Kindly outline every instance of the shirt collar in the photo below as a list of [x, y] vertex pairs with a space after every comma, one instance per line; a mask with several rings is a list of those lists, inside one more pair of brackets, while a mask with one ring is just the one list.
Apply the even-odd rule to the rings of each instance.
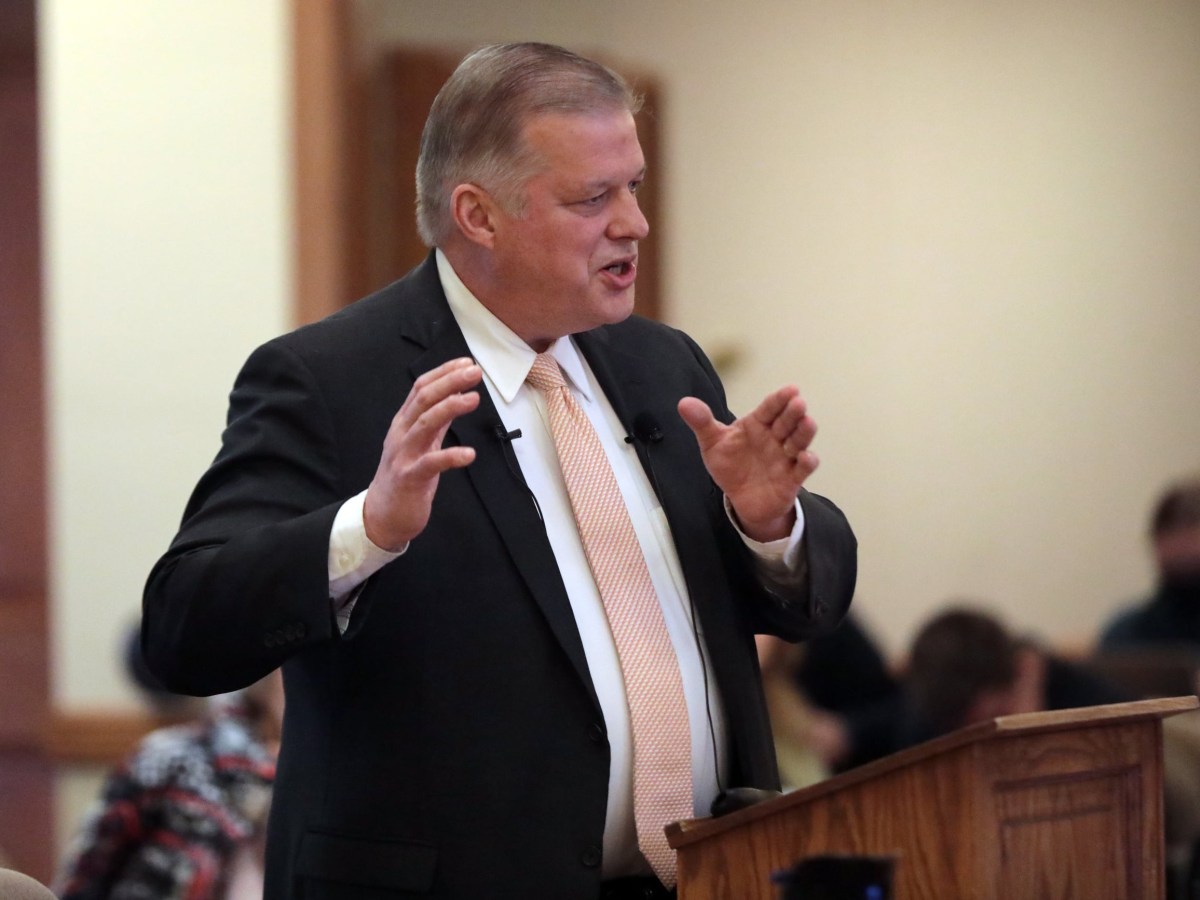
[[[474, 358], [506, 403], [511, 403], [524, 382], [533, 364], [536, 354], [530, 347], [476, 298], [461, 280], [441, 250], [437, 248], [435, 255], [440, 281], [452, 313]], [[556, 358], [566, 378], [583, 397], [591, 401], [593, 392], [586, 366], [573, 341], [568, 338], [560, 338], [553, 343], [547, 351]]]

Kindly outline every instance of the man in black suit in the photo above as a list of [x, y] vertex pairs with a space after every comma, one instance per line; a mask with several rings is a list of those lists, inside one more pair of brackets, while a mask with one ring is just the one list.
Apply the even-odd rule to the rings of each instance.
[[753, 640], [756, 630], [795, 640], [833, 627], [849, 605], [855, 578], [855, 539], [837, 507], [801, 488], [818, 461], [808, 448], [816, 429], [796, 388], [777, 389], [746, 417], [733, 419], [716, 374], [696, 344], [676, 330], [632, 316], [638, 242], [649, 231], [635, 197], [646, 168], [634, 126], [635, 97], [614, 72], [560, 48], [523, 43], [481, 49], [467, 58], [441, 91], [427, 122], [418, 169], [418, 226], [434, 253], [406, 278], [316, 324], [274, 340], [252, 353], [234, 387], [222, 449], [192, 495], [179, 533], [148, 579], [143, 642], [152, 668], [174, 690], [205, 694], [242, 686], [283, 665], [288, 702], [268, 848], [268, 898], [571, 898], [669, 896], [639, 849], [632, 812], [633, 749], [627, 695], [610, 630], [574, 519], [539, 392], [523, 383], [537, 353], [551, 354], [604, 448], [646, 564], [681, 675], [690, 730], [693, 812], [703, 814], [723, 787], [778, 785]]

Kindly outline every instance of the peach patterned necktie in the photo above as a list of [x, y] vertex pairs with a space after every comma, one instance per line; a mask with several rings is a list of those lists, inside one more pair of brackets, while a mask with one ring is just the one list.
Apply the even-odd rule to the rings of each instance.
[[588, 418], [572, 396], [556, 360], [548, 354], [538, 354], [526, 381], [545, 396], [551, 431], [582, 543], [608, 618], [623, 675], [633, 734], [634, 813], [639, 847], [664, 885], [671, 888], [676, 882], [676, 860], [663, 831], [666, 824], [693, 816], [690, 730], [679, 667], [645, 561], [610, 463]]

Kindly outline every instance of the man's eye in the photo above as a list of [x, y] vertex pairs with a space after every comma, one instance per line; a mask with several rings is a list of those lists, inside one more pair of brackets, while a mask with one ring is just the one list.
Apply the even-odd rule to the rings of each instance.
[[601, 193], [581, 201], [584, 205], [595, 206], [599, 205], [604, 199], [606, 197], [606, 193]]
[[639, 180], [635, 180], [630, 182], [628, 186], [631, 193], [636, 195], [640, 189], [643, 182]]

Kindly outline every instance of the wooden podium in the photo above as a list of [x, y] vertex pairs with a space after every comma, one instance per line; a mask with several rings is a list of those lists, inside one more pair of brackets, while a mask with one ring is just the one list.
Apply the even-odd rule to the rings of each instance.
[[909, 749], [815, 785], [717, 819], [688, 820], [667, 827], [668, 840], [678, 854], [679, 900], [777, 900], [780, 893], [769, 877], [809, 856], [824, 854], [895, 855], [895, 899], [902, 900], [1158, 900], [1164, 896], [1162, 718], [1200, 707], [1197, 697], [1189, 696], [997, 718]]

